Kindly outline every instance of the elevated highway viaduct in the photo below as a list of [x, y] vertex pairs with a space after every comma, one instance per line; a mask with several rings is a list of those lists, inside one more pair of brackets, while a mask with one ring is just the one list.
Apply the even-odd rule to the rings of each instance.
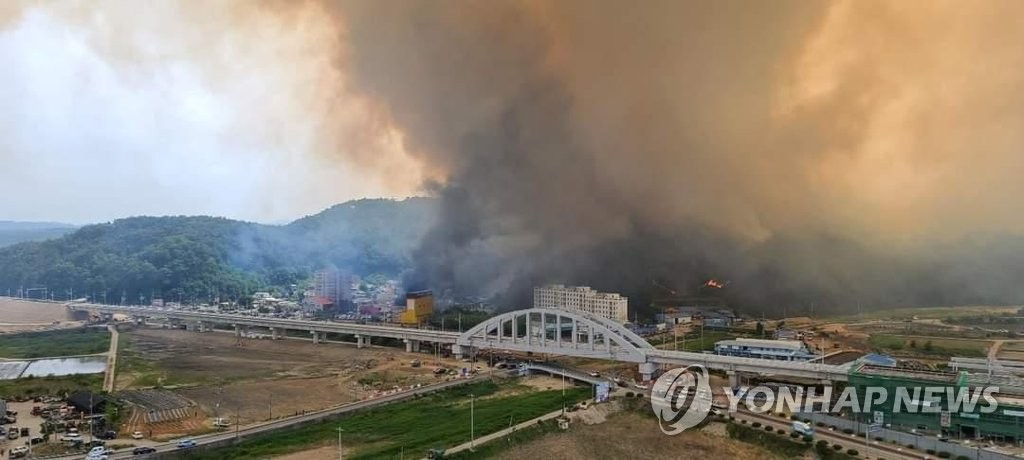
[[528, 309], [512, 311], [492, 317], [462, 333], [394, 326], [271, 318], [146, 307], [112, 306], [92, 304], [69, 304], [68, 308], [89, 312], [103, 316], [122, 314], [140, 322], [154, 317], [185, 323], [188, 328], [201, 331], [211, 329], [215, 325], [233, 325], [237, 334], [242, 335], [251, 327], [267, 328], [274, 339], [282, 337], [285, 331], [309, 331], [315, 344], [324, 341], [327, 333], [350, 334], [356, 337], [357, 347], [368, 345], [370, 337], [386, 337], [405, 341], [407, 351], [418, 350], [420, 343], [435, 343], [451, 347], [456, 357], [473, 354], [480, 350], [502, 350], [609, 360], [636, 363], [644, 381], [649, 380], [659, 367], [701, 365], [708, 369], [726, 372], [734, 383], [737, 373], [831, 381], [847, 381], [849, 368], [842, 365], [738, 357], [655, 349], [651, 344], [622, 325], [606, 319], [583, 313], [548, 309]]

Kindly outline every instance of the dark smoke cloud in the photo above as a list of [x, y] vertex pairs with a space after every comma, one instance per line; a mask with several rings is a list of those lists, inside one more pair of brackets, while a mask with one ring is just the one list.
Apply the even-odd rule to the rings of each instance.
[[[992, 258], [1007, 247], [1019, 248], [1020, 218], [1004, 215], [1021, 161], [1016, 151], [1022, 138], [998, 127], [1021, 117], [1021, 79], [1007, 62], [1022, 62], [1021, 41], [1006, 38], [1021, 10], [1020, 3], [963, 4], [842, 2], [495, 2], [343, 2], [338, 9], [347, 26], [351, 77], [357, 88], [379, 101], [407, 137], [407, 149], [444, 172], [441, 222], [422, 244], [409, 286], [499, 295], [506, 307], [525, 306], [532, 285], [554, 281], [588, 284], [628, 293], [639, 306], [667, 292], [656, 283], [689, 295], [706, 295], [696, 287], [709, 276], [733, 280], [727, 290], [716, 293], [747, 309], [802, 309], [904, 304], [1022, 301], [1015, 256]], [[965, 184], [991, 180], [999, 193], [976, 193]], [[972, 160], [980, 150], [998, 166], [982, 167]], [[992, 50], [1002, 61], [978, 55]]]

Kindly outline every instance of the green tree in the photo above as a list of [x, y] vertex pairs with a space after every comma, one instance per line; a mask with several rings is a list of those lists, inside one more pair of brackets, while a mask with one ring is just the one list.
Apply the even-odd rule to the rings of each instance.
[[764, 335], [764, 328], [763, 324], [759, 321], [756, 323], [755, 330], [755, 334], [761, 337], [765, 336]]

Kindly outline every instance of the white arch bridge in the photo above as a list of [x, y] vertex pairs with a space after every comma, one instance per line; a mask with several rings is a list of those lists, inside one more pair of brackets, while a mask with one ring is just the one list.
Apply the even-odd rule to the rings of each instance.
[[547, 309], [526, 309], [508, 312], [491, 318], [461, 334], [452, 350], [458, 355], [482, 349], [495, 349], [611, 360], [637, 363], [645, 380], [662, 364], [677, 366], [700, 364], [710, 369], [723, 370], [730, 374], [741, 373], [767, 374], [833, 381], [847, 381], [849, 366], [761, 359], [655, 349], [649, 342], [616, 322], [586, 313]]
[[761, 374], [845, 382], [850, 368], [844, 365], [758, 359], [656, 349], [644, 339], [616, 322], [584, 313], [549, 309], [529, 309], [512, 311], [493, 317], [462, 333], [400, 327], [396, 326], [297, 320], [145, 307], [114, 306], [76, 303], [67, 305], [69, 309], [92, 312], [104, 316], [123, 313], [139, 323], [153, 317], [186, 323], [191, 330], [211, 330], [214, 325], [232, 325], [238, 335], [251, 328], [267, 329], [275, 339], [284, 336], [284, 332], [291, 330], [309, 331], [315, 343], [324, 342], [327, 333], [355, 334], [358, 346], [368, 346], [370, 337], [387, 337], [404, 340], [409, 350], [417, 349], [420, 342], [451, 344], [454, 355], [461, 356], [483, 349], [516, 351], [610, 360], [637, 363], [643, 376], [648, 379], [659, 365], [681, 366], [699, 364], [711, 369], [722, 370], [732, 375], [736, 373]]

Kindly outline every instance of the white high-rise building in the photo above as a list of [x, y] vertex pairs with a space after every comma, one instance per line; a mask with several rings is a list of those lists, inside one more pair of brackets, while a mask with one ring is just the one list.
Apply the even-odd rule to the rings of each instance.
[[598, 292], [586, 286], [549, 285], [534, 288], [534, 308], [562, 309], [563, 310], [584, 312], [623, 323], [628, 322], [628, 298], [615, 293], [604, 293]]

